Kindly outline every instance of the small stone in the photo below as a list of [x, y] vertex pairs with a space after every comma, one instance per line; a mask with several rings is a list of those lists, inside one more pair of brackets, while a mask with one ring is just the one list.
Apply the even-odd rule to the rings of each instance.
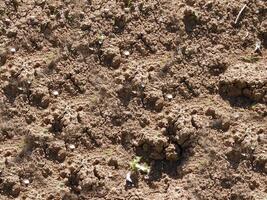
[[52, 94], [55, 96], [58, 96], [59, 94], [59, 92], [55, 90], [53, 92], [52, 90]]
[[128, 172], [126, 175], [126, 182], [133, 183], [132, 179], [131, 178], [131, 172]]
[[14, 48], [10, 48], [10, 52], [12, 53], [16, 53], [16, 49]]
[[129, 13], [130, 12], [130, 8], [128, 7], [127, 7], [124, 9], [125, 13]]
[[149, 180], [150, 179], [149, 175], [145, 175], [144, 178], [145, 180]]
[[167, 94], [166, 97], [168, 100], [172, 100], [173, 99], [173, 95], [171, 94]]
[[256, 52], [260, 52], [261, 50], [261, 42], [259, 41], [257, 41], [255, 45], [255, 47], [254, 51]]
[[21, 87], [16, 88], [20, 91], [23, 91], [23, 88]]
[[115, 176], [111, 173], [109, 173], [107, 177], [109, 178], [113, 178]]
[[128, 51], [124, 51], [123, 53], [125, 56], [129, 56], [130, 54], [130, 52]]
[[26, 185], [29, 185], [30, 183], [29, 179], [23, 179], [23, 183]]
[[110, 11], [110, 9], [106, 8], [102, 11], [105, 13], [111, 12]]
[[69, 145], [69, 149], [74, 150], [76, 148], [75, 145], [71, 144]]

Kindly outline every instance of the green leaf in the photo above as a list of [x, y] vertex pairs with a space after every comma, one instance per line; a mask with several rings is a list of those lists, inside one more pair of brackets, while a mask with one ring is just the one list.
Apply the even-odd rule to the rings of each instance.
[[137, 157], [132, 161], [130, 163], [130, 167], [132, 171], [141, 171], [145, 173], [149, 173], [150, 172], [150, 168], [146, 163], [142, 164], [140, 164], [141, 158], [142, 157]]

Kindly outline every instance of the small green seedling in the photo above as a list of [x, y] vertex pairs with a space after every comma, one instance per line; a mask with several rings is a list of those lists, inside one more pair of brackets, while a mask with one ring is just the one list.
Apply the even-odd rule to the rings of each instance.
[[255, 56], [251, 55], [253, 56], [243, 57], [240, 59], [244, 62], [250, 63], [254, 63], [257, 62], [260, 58], [261, 57]]
[[132, 0], [128, 0], [127, 7], [130, 7], [132, 2]]
[[124, 0], [125, 7], [129, 8], [131, 6], [132, 0]]
[[142, 157], [136, 157], [135, 159], [130, 162], [130, 167], [132, 171], [140, 171], [148, 174], [149, 172], [150, 174], [150, 168], [146, 163], [142, 164], [140, 164], [141, 158]]
[[102, 45], [105, 39], [105, 35], [101, 34], [98, 36], [98, 43]]

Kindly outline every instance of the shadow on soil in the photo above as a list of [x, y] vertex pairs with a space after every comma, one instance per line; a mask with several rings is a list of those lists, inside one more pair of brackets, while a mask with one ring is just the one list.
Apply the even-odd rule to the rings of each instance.
[[221, 97], [224, 98], [222, 99], [229, 102], [232, 107], [235, 107], [247, 109], [254, 105], [255, 103], [255, 101], [253, 101], [250, 99], [244, 96], [234, 97], [228, 97], [222, 94], [221, 93]]

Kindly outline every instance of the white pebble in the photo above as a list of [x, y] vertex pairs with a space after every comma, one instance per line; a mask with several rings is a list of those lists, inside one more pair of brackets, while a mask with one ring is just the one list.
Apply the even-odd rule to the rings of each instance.
[[23, 182], [25, 185], [29, 185], [30, 183], [29, 179], [24, 179]]
[[125, 56], [129, 56], [130, 54], [130, 52], [128, 51], [124, 51], [123, 53]]
[[145, 180], [149, 180], [149, 178], [150, 180], [149, 175], [145, 175], [144, 178]]
[[172, 94], [168, 94], [166, 95], [167, 99], [171, 100], [172, 98], [173, 100], [173, 95]]
[[20, 91], [23, 91], [23, 88], [22, 87], [18, 87], [19, 92]]
[[126, 8], [123, 10], [127, 13], [130, 12], [130, 8]]
[[111, 9], [105, 8], [103, 11], [106, 13], [108, 13], [110, 10]]
[[128, 172], [126, 176], [126, 181], [131, 182], [129, 183], [133, 183], [133, 182], [131, 178], [131, 172]]
[[10, 52], [13, 53], [17, 52], [16, 51], [16, 49], [14, 48], [10, 48]]
[[261, 49], [261, 42], [259, 40], [257, 43], [256, 41], [255, 52], [257, 51], [260, 51]]
[[55, 96], [58, 96], [59, 94], [59, 92], [55, 90], [53, 92], [52, 90], [52, 94]]
[[28, 19], [32, 20], [36, 19], [36, 16], [32, 15], [28, 17], [30, 18]]
[[71, 144], [69, 145], [69, 149], [74, 150], [75, 149], [75, 145]]

